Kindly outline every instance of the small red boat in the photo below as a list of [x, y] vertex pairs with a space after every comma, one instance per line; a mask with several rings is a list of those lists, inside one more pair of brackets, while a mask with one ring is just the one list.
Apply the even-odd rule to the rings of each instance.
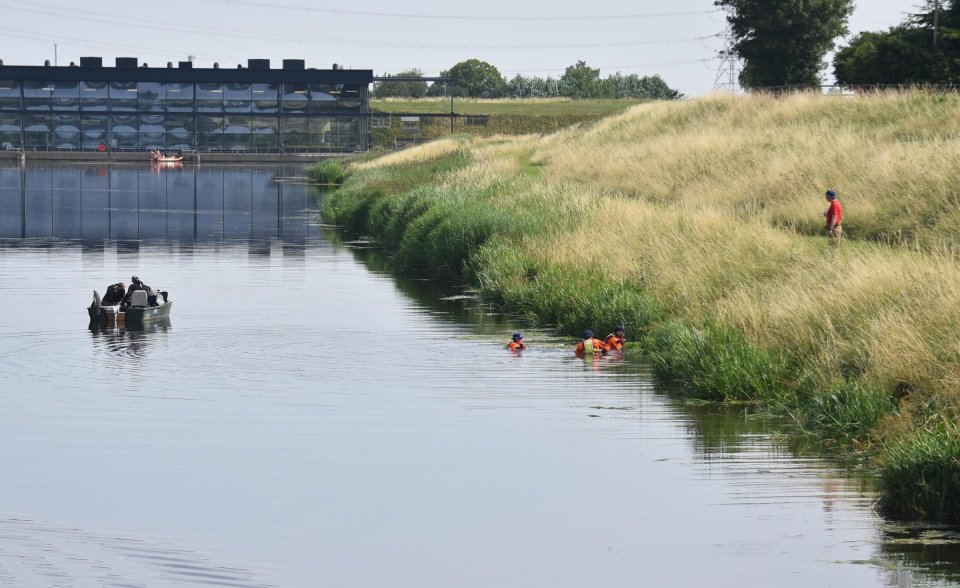
[[159, 152], [155, 151], [151, 151], [150, 156], [152, 162], [161, 163], [168, 163], [183, 162], [183, 155], [164, 155]]

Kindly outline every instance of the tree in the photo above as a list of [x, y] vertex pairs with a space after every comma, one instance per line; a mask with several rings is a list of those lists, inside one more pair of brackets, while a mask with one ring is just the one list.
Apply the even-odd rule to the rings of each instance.
[[734, 50], [744, 61], [744, 68], [740, 75], [740, 83], [747, 88], [795, 86], [817, 86], [825, 55], [834, 45], [834, 39], [847, 33], [847, 21], [853, 10], [853, 0], [715, 0], [715, 5], [731, 9], [727, 19], [731, 26], [734, 39]]
[[[502, 96], [506, 83], [502, 75], [496, 67], [486, 62], [475, 59], [469, 59], [453, 66], [450, 70], [441, 73], [441, 76], [447, 76], [453, 78], [451, 83], [454, 95], [461, 96], [489, 98]], [[444, 95], [446, 91], [445, 84], [432, 84], [430, 95]]]
[[[396, 97], [411, 98], [418, 98], [426, 95], [428, 87], [426, 81], [379, 81], [374, 83], [373, 87], [372, 96], [376, 98]], [[412, 69], [400, 72], [396, 74], [387, 74], [383, 77], [395, 77], [399, 78], [406, 77], [423, 77], [423, 71], [417, 68]]]
[[[939, 15], [935, 15], [936, 7], [928, 1], [924, 12], [913, 15], [900, 25], [883, 32], [865, 32], [853, 39], [849, 45], [840, 49], [834, 59], [834, 74], [839, 84], [850, 85], [941, 83], [960, 83], [960, 2], [948, 1], [941, 6]], [[934, 46], [934, 31], [935, 21], [937, 28], [937, 42]]]
[[574, 98], [597, 98], [601, 96], [602, 89], [600, 83], [599, 69], [595, 69], [588, 67], [585, 61], [580, 60], [574, 65], [566, 68], [564, 75], [560, 78], [561, 86], [561, 90], [564, 95]]
[[652, 100], [672, 100], [682, 98], [682, 93], [669, 87], [659, 75], [641, 77], [636, 74], [624, 75], [618, 72], [601, 81], [602, 96], [606, 98], [634, 98]]

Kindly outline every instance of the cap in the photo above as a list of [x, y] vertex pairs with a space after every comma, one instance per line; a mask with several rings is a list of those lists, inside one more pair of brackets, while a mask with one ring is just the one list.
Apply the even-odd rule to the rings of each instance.
[[520, 332], [514, 332], [511, 339], [515, 341], [523, 338]]
[[593, 338], [593, 334], [592, 330], [588, 329], [587, 329], [583, 331], [582, 336], [583, 339], [588, 339]]
[[836, 198], [836, 193], [834, 190], [830, 189], [825, 192], [826, 196], [831, 199]]

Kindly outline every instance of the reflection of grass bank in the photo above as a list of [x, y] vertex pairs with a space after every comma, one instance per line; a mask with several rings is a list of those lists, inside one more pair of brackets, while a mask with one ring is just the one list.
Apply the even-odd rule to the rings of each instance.
[[[399, 269], [465, 278], [477, 284], [487, 297], [534, 322], [574, 334], [587, 325], [601, 331], [623, 321], [644, 340], [662, 376], [685, 381], [690, 394], [707, 399], [757, 400], [792, 415], [803, 429], [873, 453], [884, 473], [884, 509], [894, 514], [960, 520], [960, 514], [941, 505], [960, 500], [958, 432], [937, 422], [960, 408], [960, 275], [953, 255], [960, 214], [953, 188], [960, 176], [954, 163], [960, 155], [960, 98], [916, 93], [833, 100], [815, 96], [734, 98], [712, 97], [691, 102], [642, 105], [583, 129], [570, 129], [545, 137], [453, 139], [348, 167], [352, 177], [326, 201], [325, 214], [349, 230], [373, 235], [394, 253]], [[847, 209], [844, 225], [851, 239], [834, 249], [815, 233], [822, 222], [824, 188], [836, 186]]]

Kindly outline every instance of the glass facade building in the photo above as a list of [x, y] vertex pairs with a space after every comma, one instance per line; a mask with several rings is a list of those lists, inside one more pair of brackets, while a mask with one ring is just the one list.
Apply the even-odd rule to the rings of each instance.
[[248, 66], [235, 69], [194, 68], [189, 61], [163, 68], [138, 67], [136, 58], [117, 58], [116, 67], [102, 67], [100, 58], [82, 58], [80, 66], [58, 67], [0, 66], [0, 149], [104, 151], [193, 150], [204, 152], [243, 152], [310, 153], [363, 151], [369, 147], [369, 114], [368, 89], [373, 77], [371, 70], [305, 69], [302, 60], [284, 60], [284, 69], [271, 69], [268, 60], [248, 60]]

